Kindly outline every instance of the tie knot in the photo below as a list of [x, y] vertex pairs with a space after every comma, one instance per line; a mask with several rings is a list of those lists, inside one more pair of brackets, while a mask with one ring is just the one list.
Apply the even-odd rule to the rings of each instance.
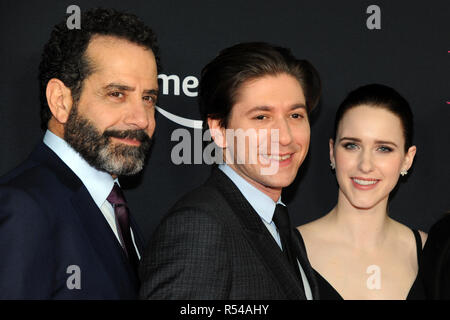
[[273, 218], [273, 220], [278, 229], [285, 229], [289, 230], [291, 225], [287, 207], [281, 204], [277, 204], [275, 210]]
[[126, 201], [122, 191], [120, 187], [119, 187], [117, 183], [115, 183], [113, 188], [107, 198], [107, 201], [111, 203], [113, 205], [126, 205]]

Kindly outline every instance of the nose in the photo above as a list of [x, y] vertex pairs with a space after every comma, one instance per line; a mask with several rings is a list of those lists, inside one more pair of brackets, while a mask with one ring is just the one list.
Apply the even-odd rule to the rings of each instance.
[[364, 173], [368, 173], [372, 171], [373, 169], [373, 162], [372, 155], [370, 151], [371, 150], [364, 150], [360, 155], [359, 163], [358, 167], [360, 171]]
[[[151, 121], [150, 117], [152, 117], [153, 112], [151, 113], [149, 112], [148, 107], [144, 105], [144, 103], [140, 97], [134, 99], [130, 99], [128, 104], [126, 107], [126, 113], [124, 121], [127, 125], [136, 129], [142, 129], [146, 130], [148, 128]], [[153, 121], [154, 123], [154, 118]]]
[[286, 119], [280, 119], [277, 124], [276, 128], [274, 129], [278, 129], [279, 137], [279, 141], [280, 145], [286, 146], [291, 144], [293, 140], [292, 131], [288, 122]]

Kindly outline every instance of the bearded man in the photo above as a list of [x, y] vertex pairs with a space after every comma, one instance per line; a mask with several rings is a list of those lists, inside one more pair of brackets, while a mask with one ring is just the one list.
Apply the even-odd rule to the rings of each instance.
[[119, 176], [136, 174], [143, 168], [155, 127], [154, 113], [158, 92], [157, 72], [158, 48], [153, 31], [135, 16], [110, 9], [93, 9], [83, 13], [81, 30], [68, 30], [65, 20], [54, 27], [49, 41], [45, 45], [39, 70], [41, 97], [41, 122], [46, 135], [26, 161], [0, 179], [0, 299], [133, 299], [137, 297], [139, 286], [137, 270], [142, 249], [142, 241], [135, 223], [130, 215], [118, 181]]

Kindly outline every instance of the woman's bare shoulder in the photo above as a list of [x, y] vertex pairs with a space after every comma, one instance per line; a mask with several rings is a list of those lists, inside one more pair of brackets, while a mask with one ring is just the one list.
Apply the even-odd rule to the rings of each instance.
[[322, 232], [326, 226], [326, 216], [322, 217], [302, 225], [298, 226], [297, 229], [300, 233], [304, 239], [312, 240], [311, 239], [316, 235], [322, 234], [321, 230]]
[[[402, 223], [392, 219], [392, 220], [396, 226], [397, 231], [396, 234], [401, 235], [403, 240], [407, 240], [406, 239], [410, 242], [413, 237], [412, 238], [411, 228], [406, 225]], [[420, 237], [421, 237], [422, 247], [423, 248], [427, 239], [428, 235], [428, 234], [421, 230], [418, 230]]]

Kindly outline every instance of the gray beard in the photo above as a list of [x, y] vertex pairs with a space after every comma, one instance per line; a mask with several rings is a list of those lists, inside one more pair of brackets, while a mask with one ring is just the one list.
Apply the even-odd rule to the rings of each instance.
[[[152, 141], [144, 130], [125, 130], [127, 131], [106, 130], [102, 135], [91, 121], [78, 114], [77, 105], [74, 104], [68, 118], [64, 132], [64, 140], [88, 162], [92, 166], [98, 170], [106, 172], [110, 174], [119, 176], [128, 175], [133, 175], [141, 171], [144, 167], [146, 155], [148, 154]], [[111, 137], [124, 138], [135, 138], [141, 142], [140, 146], [132, 146], [121, 144], [115, 144], [111, 142]]]

